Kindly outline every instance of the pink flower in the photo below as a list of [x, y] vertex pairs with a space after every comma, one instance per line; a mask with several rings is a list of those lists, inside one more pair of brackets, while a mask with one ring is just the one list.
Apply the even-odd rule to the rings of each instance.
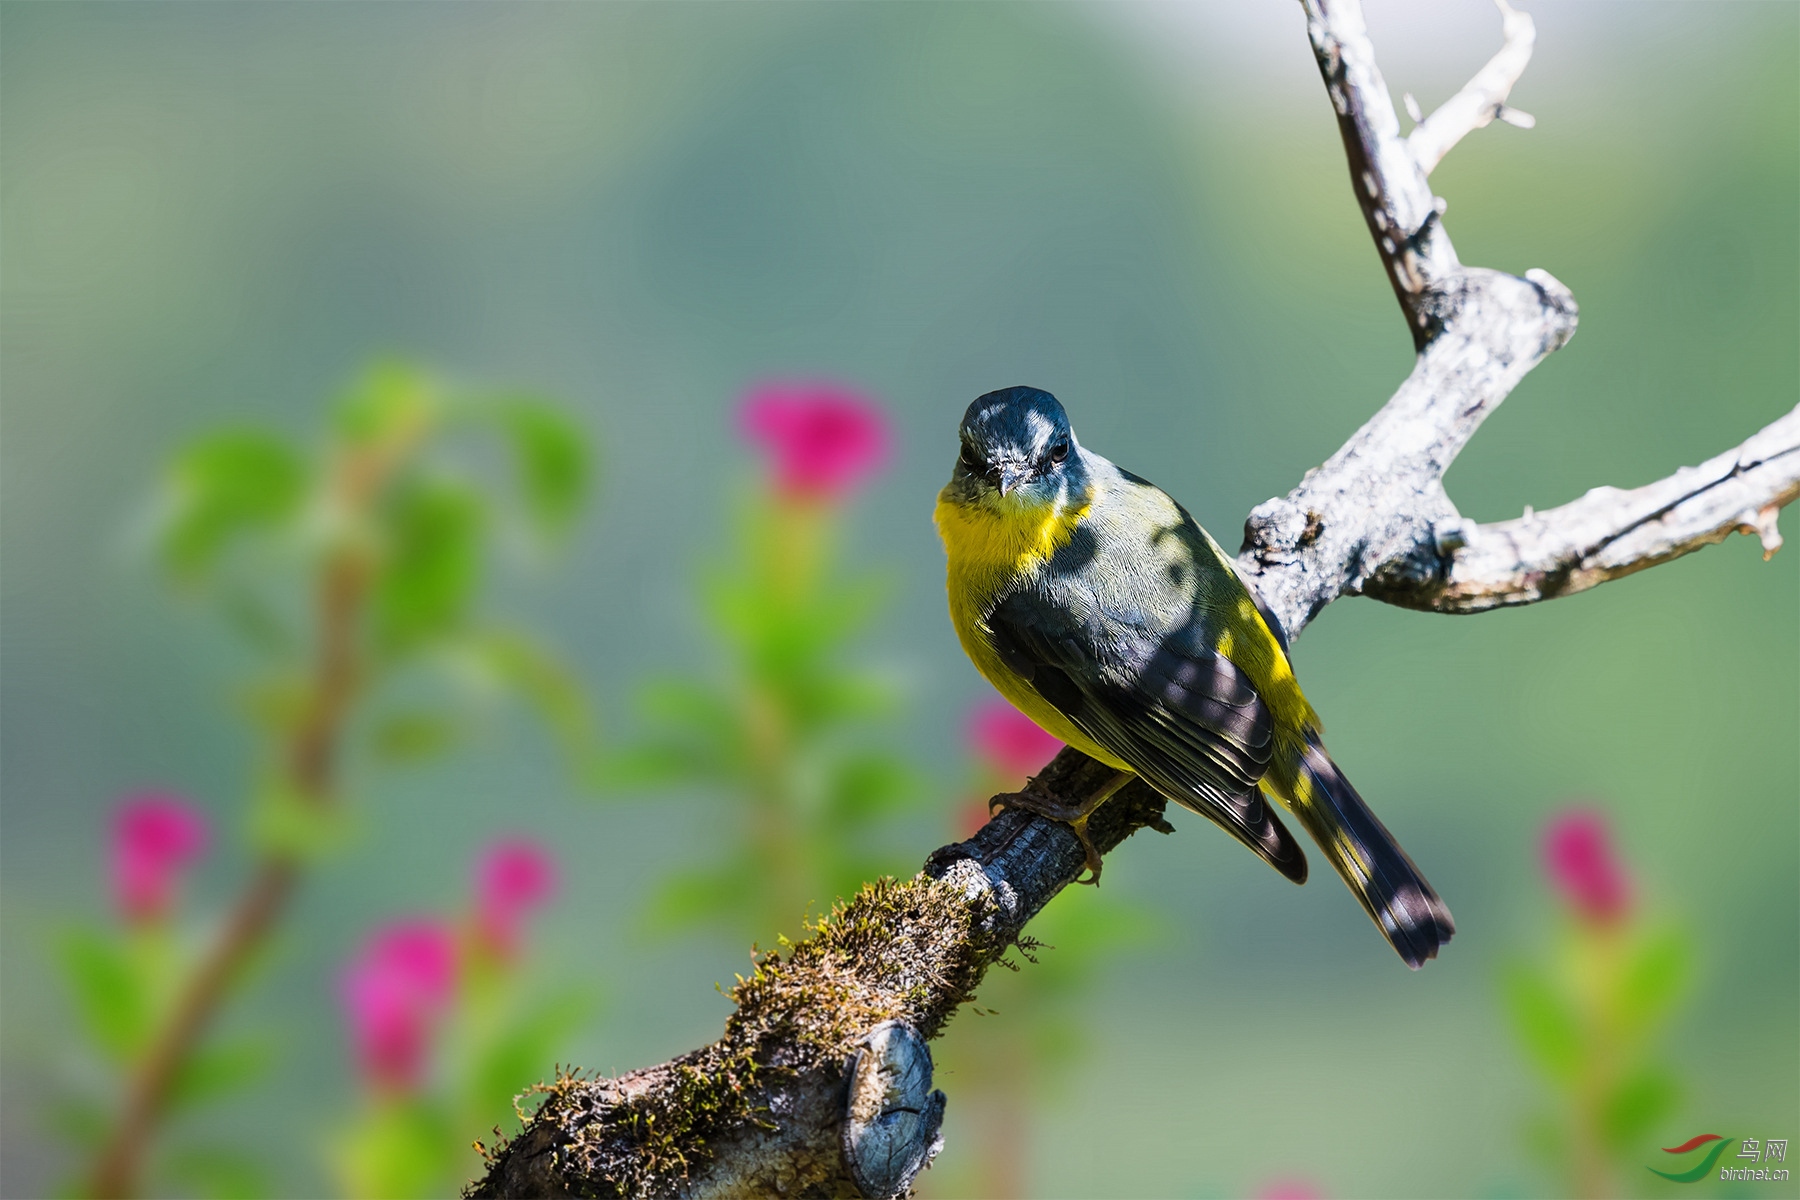
[[1593, 809], [1574, 809], [1556, 815], [1546, 827], [1543, 842], [1544, 863], [1553, 883], [1580, 917], [1599, 923], [1609, 923], [1625, 916], [1630, 904], [1630, 884], [1622, 865], [1617, 859], [1604, 815]]
[[750, 389], [739, 409], [739, 427], [749, 441], [767, 450], [772, 457], [777, 490], [787, 496], [832, 500], [839, 499], [864, 482], [888, 460], [890, 433], [886, 416], [874, 400], [848, 387], [826, 382], [767, 382]]
[[358, 1065], [368, 1082], [378, 1090], [405, 1092], [417, 1087], [423, 1075], [431, 1035], [452, 998], [456, 977], [456, 943], [452, 929], [435, 920], [415, 919], [392, 924], [373, 932], [341, 978], [340, 997], [348, 1015]]
[[503, 955], [510, 955], [517, 947], [525, 917], [552, 897], [557, 885], [557, 870], [553, 856], [539, 844], [521, 838], [493, 843], [484, 851], [476, 870], [475, 925], [482, 943]]
[[142, 923], [160, 919], [169, 911], [183, 870], [193, 864], [205, 850], [209, 840], [208, 824], [201, 812], [182, 798], [166, 793], [142, 793], [127, 798], [113, 813], [111, 860], [112, 885], [116, 903], [128, 921]]
[[977, 756], [1002, 773], [1011, 776], [1027, 776], [1041, 770], [1065, 745], [1000, 697], [990, 697], [971, 714], [968, 729], [971, 746]]

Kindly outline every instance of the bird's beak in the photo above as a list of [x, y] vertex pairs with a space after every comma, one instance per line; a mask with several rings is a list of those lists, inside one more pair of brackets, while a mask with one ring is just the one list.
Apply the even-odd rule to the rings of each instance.
[[998, 487], [1001, 495], [1005, 496], [1022, 482], [1028, 478], [1031, 472], [1029, 466], [1024, 464], [1017, 465], [1002, 465], [999, 469], [999, 476]]

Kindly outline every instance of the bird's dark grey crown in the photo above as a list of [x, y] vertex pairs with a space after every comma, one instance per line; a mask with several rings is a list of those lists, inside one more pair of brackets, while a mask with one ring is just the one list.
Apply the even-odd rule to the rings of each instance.
[[1072, 435], [1067, 414], [1056, 398], [1046, 391], [1028, 386], [1017, 386], [988, 393], [977, 398], [966, 411], [960, 428], [961, 437], [987, 459], [1017, 457], [1030, 462], [1042, 456], [1047, 446], [1059, 438], [1067, 439]]

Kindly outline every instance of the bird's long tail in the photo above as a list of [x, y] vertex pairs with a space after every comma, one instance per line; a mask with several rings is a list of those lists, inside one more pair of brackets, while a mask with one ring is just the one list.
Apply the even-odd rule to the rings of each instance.
[[1332, 760], [1315, 734], [1308, 732], [1290, 788], [1290, 806], [1409, 968], [1417, 969], [1451, 939], [1455, 929], [1451, 912]]

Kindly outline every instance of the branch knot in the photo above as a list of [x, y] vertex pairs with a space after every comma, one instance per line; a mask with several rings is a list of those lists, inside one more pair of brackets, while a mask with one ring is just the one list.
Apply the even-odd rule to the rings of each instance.
[[870, 1200], [894, 1200], [906, 1194], [915, 1178], [943, 1147], [941, 1124], [946, 1102], [944, 1093], [932, 1088], [932, 1059], [926, 1042], [913, 1026], [903, 1021], [885, 1021], [873, 1028], [849, 1059], [842, 1142], [845, 1164], [858, 1190]]
[[1309, 512], [1286, 497], [1276, 497], [1265, 501], [1252, 509], [1245, 522], [1241, 554], [1252, 555], [1261, 563], [1269, 566], [1289, 564], [1297, 560], [1300, 550], [1318, 537], [1318, 514]]

